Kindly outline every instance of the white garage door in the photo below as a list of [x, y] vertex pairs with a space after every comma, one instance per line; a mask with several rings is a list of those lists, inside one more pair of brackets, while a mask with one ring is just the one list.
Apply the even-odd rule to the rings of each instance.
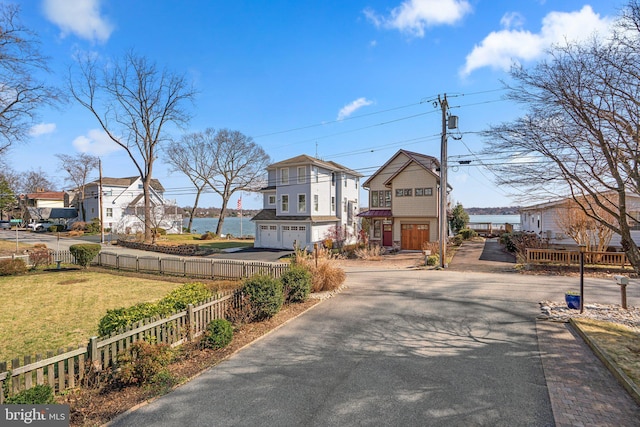
[[288, 249], [293, 249], [295, 243], [301, 248], [305, 248], [307, 245], [306, 230], [306, 226], [302, 225], [303, 226], [282, 226], [282, 240], [283, 248]]
[[277, 236], [277, 225], [260, 225], [260, 247], [267, 248], [279, 248]]

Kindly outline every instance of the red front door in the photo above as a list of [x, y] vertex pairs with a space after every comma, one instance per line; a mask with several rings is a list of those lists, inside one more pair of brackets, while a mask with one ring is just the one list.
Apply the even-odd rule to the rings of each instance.
[[392, 246], [393, 244], [392, 231], [392, 224], [383, 224], [383, 246]]

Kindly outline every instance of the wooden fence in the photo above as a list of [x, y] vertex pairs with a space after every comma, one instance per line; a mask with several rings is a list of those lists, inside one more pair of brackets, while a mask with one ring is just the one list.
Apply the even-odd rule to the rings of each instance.
[[[575, 265], [579, 265], [580, 261], [580, 252], [576, 251], [545, 249], [532, 249], [526, 248], [526, 262], [533, 264], [554, 264]], [[621, 252], [584, 252], [584, 264], [610, 266], [615, 266], [623, 268], [630, 265], [625, 253]]]
[[241, 279], [250, 277], [256, 274], [263, 274], [278, 278], [289, 269], [289, 264], [273, 262], [248, 261], [202, 258], [189, 258], [138, 256], [101, 251], [93, 262], [101, 266], [123, 270], [200, 278], [223, 279]]
[[204, 333], [209, 322], [215, 319], [224, 318], [228, 308], [240, 306], [240, 297], [238, 293], [231, 291], [212, 298], [196, 306], [189, 305], [187, 310], [176, 313], [166, 318], [141, 321], [122, 331], [109, 337], [92, 337], [86, 346], [75, 349], [59, 350], [57, 356], [50, 351], [45, 359], [40, 353], [33, 358], [25, 355], [22, 365], [20, 359], [13, 359], [9, 365], [5, 362], [0, 363], [0, 405], [5, 400], [3, 391], [6, 386], [11, 396], [36, 385], [49, 384], [56, 394], [80, 385], [89, 373], [100, 372], [112, 366], [120, 353], [130, 348], [133, 343], [140, 340], [177, 346]]
[[[189, 258], [146, 256], [140, 256], [101, 251], [91, 263], [95, 265], [122, 270], [147, 273], [153, 273], [198, 278], [237, 280], [247, 278], [257, 274], [269, 275], [274, 278], [278, 278], [289, 269], [289, 264], [276, 262], [247, 261], [205, 258]], [[50, 251], [49, 263], [78, 264], [70, 251]], [[21, 258], [30, 265], [34, 264], [29, 259], [29, 255], [20, 255], [6, 258]]]

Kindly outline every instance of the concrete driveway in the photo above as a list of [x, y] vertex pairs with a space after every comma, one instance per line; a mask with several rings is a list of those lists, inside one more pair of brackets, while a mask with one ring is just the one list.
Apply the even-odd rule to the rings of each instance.
[[[576, 278], [531, 276], [427, 270], [363, 271], [348, 271], [347, 290], [318, 306], [175, 391], [117, 419], [112, 426], [148, 425], [161, 426], [189, 425], [244, 426], [267, 425], [294, 426], [376, 425], [429, 426], [553, 426], [554, 422], [536, 335], [535, 318], [539, 312], [538, 301], [545, 299], [560, 300], [566, 289], [575, 286]], [[617, 301], [618, 287], [603, 279], [589, 279], [587, 286], [592, 303]], [[640, 303], [638, 288], [634, 287], [629, 298], [632, 305]]]

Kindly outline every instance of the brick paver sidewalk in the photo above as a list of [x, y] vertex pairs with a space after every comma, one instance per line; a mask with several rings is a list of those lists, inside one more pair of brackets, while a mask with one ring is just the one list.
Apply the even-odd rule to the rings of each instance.
[[568, 324], [545, 321], [537, 321], [537, 332], [540, 352], [553, 412], [557, 427], [572, 426], [640, 426], [640, 408], [580, 337], [573, 332]]

